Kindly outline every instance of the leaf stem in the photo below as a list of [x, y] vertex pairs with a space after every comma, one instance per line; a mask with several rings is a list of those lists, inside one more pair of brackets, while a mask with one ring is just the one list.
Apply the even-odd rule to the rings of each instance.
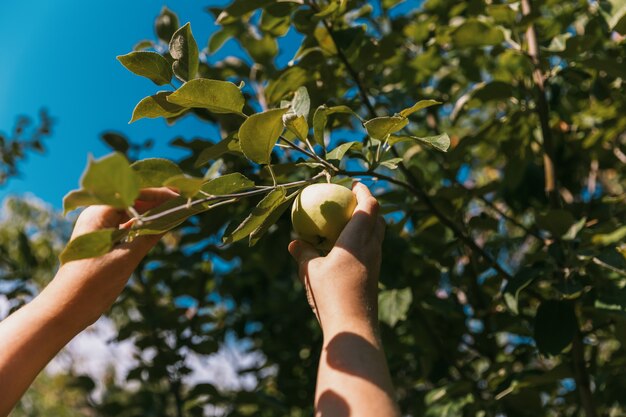
[[282, 136], [279, 138], [286, 143], [292, 148], [310, 157], [321, 164], [328, 169], [330, 169], [334, 172], [338, 172], [338, 168], [328, 162], [313, 152], [311, 152], [298, 146], [293, 142], [286, 138]]

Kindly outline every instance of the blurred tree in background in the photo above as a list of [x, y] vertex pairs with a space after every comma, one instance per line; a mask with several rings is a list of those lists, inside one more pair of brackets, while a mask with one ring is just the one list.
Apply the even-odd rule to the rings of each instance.
[[0, 186], [4, 185], [9, 178], [14, 176], [19, 175], [18, 163], [25, 159], [27, 152], [35, 151], [40, 152], [44, 151], [43, 141], [46, 137], [51, 135], [51, 130], [53, 121], [45, 110], [41, 110], [39, 116], [39, 122], [37, 126], [33, 127], [33, 122], [28, 116], [19, 116], [16, 123], [10, 134], [6, 134], [0, 131]]
[[[89, 402], [93, 414], [105, 416], [310, 416], [321, 335], [286, 250], [292, 234], [286, 210], [296, 190], [328, 173], [337, 181], [367, 178], [390, 222], [385, 239], [379, 304], [383, 341], [404, 416], [505, 416], [620, 415], [626, 412], [626, 292], [625, 198], [626, 128], [624, 82], [626, 78], [626, 5], [620, 1], [521, 1], [501, 2], [428, 0], [413, 8], [403, 1], [317, 0], [236, 0], [225, 9], [207, 8], [221, 27], [207, 42], [194, 40], [191, 29], [165, 7], [154, 23], [157, 39], [141, 41], [130, 54], [118, 58], [126, 68], [168, 89], [140, 101], [131, 118], [164, 117], [172, 124], [183, 116], [205, 119], [221, 137], [175, 138], [171, 145], [190, 151], [181, 161], [141, 160], [129, 166], [129, 140], [107, 141], [118, 153], [89, 165], [86, 173], [111, 173], [107, 182], [87, 180], [65, 200], [67, 210], [94, 202], [126, 207], [140, 186], [173, 186], [184, 195], [166, 208], [139, 217], [132, 234], [171, 231], [139, 268], [111, 315], [119, 331], [117, 340], [131, 340], [139, 352], [125, 384], [108, 383], [99, 399]], [[189, 357], [210, 355], [227, 343], [239, 344], [257, 355], [252, 365], [238, 369], [253, 384], [234, 387], [195, 380]], [[302, 38], [301, 46], [286, 67], [275, 66], [282, 36]], [[213, 63], [210, 56], [233, 39], [239, 46], [230, 58]], [[84, 253], [69, 245], [61, 257], [65, 261], [98, 253]], [[111, 245], [124, 236], [110, 234]], [[238, 241], [249, 236], [249, 245]]]

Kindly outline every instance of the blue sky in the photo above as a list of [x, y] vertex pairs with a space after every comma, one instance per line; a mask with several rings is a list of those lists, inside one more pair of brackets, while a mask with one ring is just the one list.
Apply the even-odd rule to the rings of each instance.
[[[110, 152], [98, 138], [105, 129], [121, 132], [137, 143], [151, 137], [157, 145], [141, 157], [157, 156], [175, 159], [183, 153], [166, 145], [178, 135], [188, 138], [195, 136], [212, 137], [214, 130], [208, 125], [190, 116], [169, 127], [162, 119], [143, 119], [131, 125], [127, 123], [137, 101], [161, 89], [150, 81], [134, 75], [121, 66], [115, 57], [130, 52], [134, 44], [143, 39], [155, 39], [153, 21], [165, 4], [177, 13], [182, 24], [189, 21], [200, 48], [204, 47], [210, 35], [216, 28], [211, 15], [203, 10], [208, 6], [227, 5], [231, 0], [178, 0], [169, 4], [161, 0], [89, 2], [79, 2], [67, 0], [0, 1], [0, 37], [3, 41], [3, 62], [0, 66], [0, 131], [11, 131], [17, 115], [36, 116], [42, 107], [47, 108], [56, 121], [52, 138], [46, 141], [47, 152], [43, 155], [31, 154], [21, 166], [22, 177], [11, 179], [0, 191], [0, 200], [10, 194], [32, 193], [60, 209], [63, 196], [69, 191], [76, 188], [89, 154], [99, 157]], [[299, 45], [299, 35], [292, 30], [280, 43], [279, 65], [285, 65]], [[210, 58], [213, 63], [229, 55], [241, 55], [241, 50], [232, 39]], [[407, 0], [393, 10], [398, 14], [419, 6], [420, 0]]]
[[[0, 1], [0, 36], [3, 41], [3, 62], [0, 66], [0, 130], [6, 132], [12, 128], [18, 114], [37, 116], [40, 107], [46, 107], [56, 120], [53, 137], [46, 142], [47, 152], [42, 156], [33, 154], [21, 165], [22, 177], [10, 180], [4, 188], [0, 188], [0, 200], [8, 194], [31, 192], [60, 209], [64, 193], [76, 187], [90, 152], [97, 157], [109, 152], [98, 138], [102, 131], [112, 129], [123, 133], [135, 141], [153, 137], [157, 145], [149, 154], [175, 158], [181, 154], [166, 145], [175, 136], [209, 135], [211, 131], [207, 125], [192, 118], [186, 118], [172, 127], [168, 127], [163, 120], [144, 120], [128, 125], [133, 107], [140, 99], [157, 91], [158, 87], [148, 80], [135, 76], [120, 65], [114, 57], [131, 51], [133, 44], [142, 39], [154, 39], [153, 22], [165, 2], [153, 0], [133, 1], [112, 0], [105, 2], [79, 2], [67, 0], [34, 0], [30, 1]], [[199, 45], [203, 47], [210, 33], [215, 29], [211, 16], [202, 9], [207, 6], [229, 3], [225, 1], [178, 0], [168, 6], [179, 14], [181, 22], [190, 22]], [[224, 56], [233, 51], [231, 42], [220, 51]]]

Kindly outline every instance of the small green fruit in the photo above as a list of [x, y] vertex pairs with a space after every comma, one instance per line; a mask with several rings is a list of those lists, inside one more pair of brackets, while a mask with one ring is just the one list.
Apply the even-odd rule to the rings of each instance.
[[299, 238], [313, 245], [318, 249], [327, 251], [331, 250], [346, 224], [351, 218], [357, 203], [354, 193], [348, 188], [335, 184], [314, 184], [307, 187], [299, 194], [292, 207], [291, 216], [293, 227]]

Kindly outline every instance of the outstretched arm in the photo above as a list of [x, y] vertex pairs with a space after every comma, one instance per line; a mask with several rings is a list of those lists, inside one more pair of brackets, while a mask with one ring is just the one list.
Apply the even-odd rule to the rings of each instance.
[[[161, 236], [142, 236], [129, 243], [121, 244], [104, 256], [67, 263], [60, 268], [52, 281], [35, 299], [0, 323], [0, 416], [6, 416], [47, 363], [76, 335], [99, 318], [113, 303], [124, 287], [130, 276], [141, 260], [157, 242]], [[125, 213], [105, 206], [93, 206], [84, 210], [80, 215], [71, 238], [103, 228], [118, 227], [129, 220]], [[145, 211], [176, 195], [167, 189], [150, 189], [143, 191], [135, 206], [138, 210]]]
[[326, 257], [322, 257], [313, 247], [304, 242], [295, 241], [290, 244], [289, 250], [299, 264], [299, 273], [307, 291], [307, 298], [321, 325], [325, 337], [319, 366], [315, 402], [316, 417], [399, 417], [400, 413], [394, 397], [393, 388], [387, 364], [379, 337], [377, 310], [378, 279], [381, 257], [381, 245], [384, 235], [384, 221], [378, 215], [378, 203], [363, 184], [357, 183], [354, 188], [358, 203], [352, 218], [342, 233], [333, 249]]

